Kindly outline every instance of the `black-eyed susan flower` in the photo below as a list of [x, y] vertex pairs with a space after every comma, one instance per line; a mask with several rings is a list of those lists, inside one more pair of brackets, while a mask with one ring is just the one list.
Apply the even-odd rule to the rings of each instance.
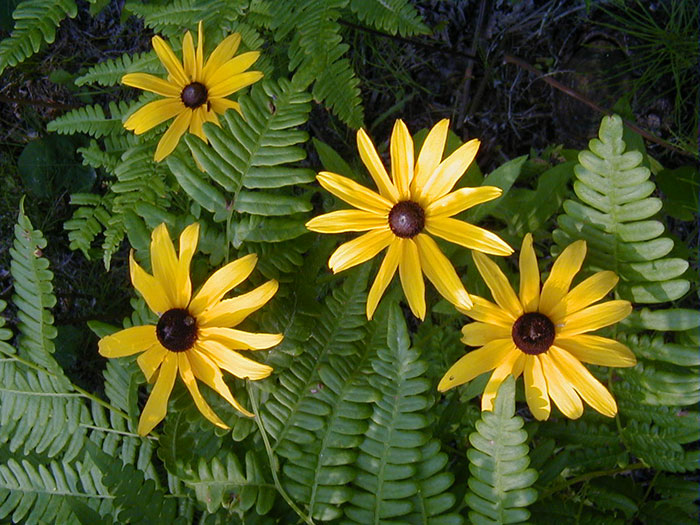
[[496, 304], [477, 296], [471, 296], [475, 306], [462, 312], [476, 321], [463, 327], [463, 343], [482, 347], [466, 354], [449, 369], [438, 385], [438, 390], [444, 391], [472, 380], [478, 375], [493, 370], [482, 397], [482, 410], [492, 410], [494, 398], [502, 381], [511, 373], [516, 379], [523, 373], [526, 398], [529, 407], [536, 420], [546, 420], [551, 412], [550, 397], [565, 416], [576, 420], [583, 412], [582, 400], [604, 415], [611, 417], [617, 413], [617, 405], [611, 394], [581, 363], [587, 363], [612, 367], [630, 367], [637, 362], [629, 348], [617, 341], [587, 333], [613, 324], [625, 318], [632, 310], [631, 304], [623, 299], [594, 304], [606, 296], [617, 285], [618, 277], [613, 271], [603, 271], [593, 274], [569, 291], [572, 280], [581, 267], [586, 253], [586, 241], [577, 241], [565, 248], [554, 263], [549, 276], [540, 290], [540, 277], [531, 234], [527, 234], [523, 241], [519, 260], [520, 270], [519, 296], [515, 294], [506, 277], [494, 262], [479, 253], [473, 255], [480, 273], [491, 291]]
[[151, 253], [153, 275], [149, 274], [136, 263], [132, 253], [130, 257], [130, 271], [132, 283], [141, 294], [151, 310], [160, 316], [157, 325], [134, 326], [105, 337], [99, 341], [99, 354], [109, 358], [128, 356], [141, 352], [137, 362], [146, 377], [154, 386], [141, 415], [138, 428], [139, 434], [146, 435], [165, 417], [169, 397], [178, 374], [189, 391], [198, 409], [206, 418], [219, 427], [227, 428], [226, 424], [216, 415], [200, 393], [197, 380], [201, 381], [215, 391], [240, 412], [249, 417], [254, 416], [234, 398], [223, 378], [222, 369], [239, 378], [258, 380], [270, 375], [272, 368], [241, 355], [240, 350], [268, 349], [278, 344], [284, 337], [280, 334], [251, 333], [232, 328], [266, 303], [277, 291], [278, 283], [272, 280], [240, 296], [222, 300], [223, 296], [247, 278], [256, 265], [257, 255], [250, 254], [228, 264], [215, 272], [193, 297], [189, 272], [190, 263], [198, 243], [199, 227], [196, 223], [184, 229], [180, 237], [178, 258], [165, 225], [161, 224], [152, 232]]
[[443, 297], [463, 309], [470, 309], [472, 302], [453, 266], [431, 237], [433, 235], [468, 248], [495, 255], [510, 255], [513, 250], [498, 236], [484, 229], [453, 218], [457, 214], [477, 204], [491, 200], [501, 195], [501, 189], [489, 186], [451, 190], [475, 158], [480, 142], [474, 139], [466, 143], [442, 161], [450, 121], [444, 119], [431, 129], [416, 160], [411, 135], [402, 120], [396, 120], [391, 137], [390, 150], [392, 175], [390, 179], [371, 140], [362, 128], [357, 132], [357, 143], [360, 156], [378, 188], [377, 193], [343, 176], [328, 172], [320, 172], [316, 178], [326, 190], [358, 209], [334, 211], [314, 218], [306, 224], [308, 229], [321, 233], [368, 232], [342, 245], [329, 258], [329, 268], [336, 273], [367, 261], [383, 250], [388, 249], [369, 293], [366, 306], [367, 316], [370, 320], [381, 297], [398, 268], [401, 283], [411, 311], [422, 320], [426, 315], [423, 272]]
[[239, 104], [226, 98], [235, 92], [258, 81], [264, 75], [258, 71], [246, 71], [260, 57], [257, 51], [247, 52], [234, 57], [242, 38], [237, 33], [230, 35], [220, 43], [205, 62], [203, 49], [204, 39], [201, 21], [198, 27], [198, 40], [196, 50], [190, 31], [186, 32], [182, 45], [183, 61], [179, 60], [167, 43], [159, 36], [153, 36], [152, 45], [159, 59], [167, 71], [168, 77], [164, 79], [145, 73], [130, 73], [122, 77], [121, 82], [126, 85], [158, 94], [167, 98], [148, 103], [130, 116], [124, 123], [125, 128], [141, 134], [174, 117], [175, 119], [158, 143], [154, 158], [158, 163], [174, 150], [186, 130], [207, 142], [202, 126], [206, 121], [219, 125], [217, 114], [222, 114], [228, 109], [233, 108], [240, 112]]

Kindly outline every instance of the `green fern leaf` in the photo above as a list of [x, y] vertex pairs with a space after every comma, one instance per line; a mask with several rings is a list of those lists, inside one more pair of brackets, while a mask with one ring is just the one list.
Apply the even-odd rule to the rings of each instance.
[[178, 514], [177, 500], [173, 498], [166, 498], [165, 494], [152, 479], [146, 479], [143, 473], [130, 464], [123, 464], [121, 459], [112, 457], [101, 450], [94, 444], [87, 442], [86, 449], [91, 459], [103, 474], [102, 482], [114, 499], [115, 510], [114, 515], [121, 523], [147, 524], [156, 523], [165, 523], [182, 524], [186, 523], [185, 517]]
[[454, 503], [453, 497], [445, 491], [452, 485], [452, 477], [449, 473], [437, 474], [448, 458], [438, 452], [426, 429], [430, 422], [426, 414], [432, 403], [426, 394], [430, 387], [429, 381], [423, 377], [428, 365], [415, 349], [411, 349], [407, 329], [398, 305], [394, 303], [380, 309], [377, 321], [386, 327], [379, 331], [380, 339], [375, 356], [371, 362], [373, 373], [369, 375], [369, 384], [382, 395], [374, 404], [371, 418], [355, 464], [358, 471], [351, 500], [344, 508], [346, 518], [354, 523], [377, 523], [392, 519], [402, 523], [420, 520], [421, 515], [428, 515], [427, 522], [444, 523], [460, 522], [459, 516], [442, 514]]
[[73, 194], [71, 197], [71, 204], [79, 206], [74, 212], [72, 218], [64, 223], [64, 229], [69, 232], [70, 249], [75, 250], [80, 249], [88, 260], [91, 258], [90, 250], [93, 242], [97, 236], [109, 225], [110, 215], [104, 204], [109, 198], [89, 193], [91, 194]]
[[53, 341], [57, 333], [53, 323], [53, 317], [50, 310], [56, 303], [52, 284], [53, 274], [48, 268], [48, 261], [42, 255], [42, 251], [46, 246], [46, 242], [41, 232], [33, 229], [31, 223], [24, 213], [23, 200], [20, 205], [18, 221], [15, 227], [15, 239], [11, 250], [11, 272], [14, 282], [13, 302], [18, 307], [19, 328], [21, 335], [19, 342], [20, 354], [54, 374], [57, 378], [66, 380], [62, 370], [53, 357], [54, 348]]
[[96, 138], [109, 135], [116, 135], [125, 133], [122, 123], [121, 116], [126, 111], [126, 105], [122, 101], [122, 107], [117, 106], [114, 102], [110, 102], [109, 106], [112, 117], [106, 117], [103, 108], [98, 104], [78, 108], [67, 113], [55, 119], [47, 124], [47, 130], [63, 134], [85, 133]]
[[476, 424], [477, 431], [468, 436], [472, 446], [467, 453], [470, 463], [469, 467], [471, 475], [468, 481], [469, 490], [464, 498], [470, 509], [469, 516], [473, 523], [513, 523], [525, 521], [530, 517], [530, 512], [525, 508], [537, 499], [537, 492], [531, 486], [537, 478], [537, 471], [528, 468], [529, 462], [526, 431], [522, 429], [523, 420], [515, 415], [515, 381], [510, 375], [500, 387], [492, 412], [483, 411], [481, 420]]
[[622, 138], [623, 128], [620, 116], [603, 117], [598, 138], [589, 142], [590, 151], [582, 151], [579, 155], [579, 163], [574, 169], [577, 180], [573, 186], [579, 201], [567, 200], [564, 204], [565, 214], [560, 216], [558, 221], [560, 229], [554, 232], [555, 241], [562, 247], [577, 239], [585, 239], [588, 244], [587, 262], [591, 267], [615, 271], [623, 279], [617, 289], [622, 297], [636, 303], [659, 303], [678, 299], [689, 290], [689, 282], [679, 277], [688, 268], [688, 263], [679, 259], [663, 258], [673, 248], [673, 240], [660, 236], [664, 229], [662, 223], [651, 218], [661, 209], [661, 200], [649, 196], [655, 189], [654, 183], [649, 180], [650, 170], [642, 165], [643, 155], [637, 151], [626, 151], [626, 145]]
[[85, 481], [89, 479], [89, 474], [81, 464], [72, 465], [66, 462], [50, 461], [41, 462], [33, 458], [13, 457], [4, 464], [0, 464], [0, 519], [10, 518], [12, 523], [37, 524], [49, 523], [78, 524], [79, 522], [73, 511], [73, 502], [77, 500], [93, 508], [99, 508], [103, 502], [109, 502], [109, 497], [102, 488]]
[[13, 17], [16, 22], [11, 35], [0, 43], [0, 75], [7, 68], [19, 64], [38, 51], [43, 43], [52, 43], [55, 38], [56, 29], [62, 20], [67, 17], [74, 18], [77, 13], [77, 8], [74, 0], [24, 0], [14, 10]]
[[394, 35], [398, 32], [402, 36], [410, 36], [420, 34], [426, 34], [430, 31], [423, 21], [413, 5], [406, 0], [351, 0], [350, 5], [351, 9], [362, 22], [372, 25], [377, 29]]
[[255, 454], [252, 450], [248, 450], [245, 457], [245, 470], [241, 465], [237, 456], [230, 452], [226, 454], [224, 458], [214, 457], [209, 463], [204, 459], [199, 460], [196, 471], [196, 478], [192, 479], [183, 478], [186, 485], [193, 487], [198, 499], [206, 505], [208, 512], [214, 512], [222, 506], [230, 511], [236, 510], [247, 511], [254, 507], [257, 515], [264, 515], [268, 513], [274, 504], [276, 492], [274, 485], [266, 480], [263, 475], [263, 471]]
[[75, 79], [75, 84], [78, 86], [89, 84], [95, 84], [103, 86], [112, 86], [118, 83], [125, 74], [139, 72], [156, 74], [162, 72], [162, 66], [155, 52], [151, 51], [133, 55], [126, 54], [114, 59], [106, 60], [97, 64], [91, 68], [85, 73]]

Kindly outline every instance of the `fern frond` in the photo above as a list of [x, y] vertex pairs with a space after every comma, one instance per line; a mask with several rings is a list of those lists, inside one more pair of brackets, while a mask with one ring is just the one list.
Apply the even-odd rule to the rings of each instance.
[[354, 523], [376, 523], [391, 519], [402, 523], [406, 520], [414, 520], [425, 512], [432, 516], [429, 522], [456, 522], [459, 518], [452, 515], [438, 516], [450, 507], [454, 499], [445, 491], [453, 484], [451, 474], [435, 475], [435, 467], [445, 463], [446, 458], [436, 453], [427, 430], [430, 421], [426, 413], [433, 403], [427, 395], [431, 383], [423, 376], [428, 366], [415, 349], [411, 349], [407, 328], [398, 304], [390, 305], [384, 333], [386, 338], [377, 347], [376, 355], [371, 361], [373, 372], [369, 377], [369, 383], [381, 396], [374, 404], [371, 418], [355, 464], [358, 471], [351, 500], [344, 510], [346, 518]]
[[23, 455], [35, 452], [52, 458], [63, 452], [63, 460], [70, 461], [80, 452], [86, 429], [80, 425], [85, 421], [89, 421], [89, 416], [80, 395], [67, 386], [65, 379], [43, 371], [30, 368], [13, 358], [0, 361], [0, 443], [6, 443], [10, 452], [22, 451]]
[[276, 493], [274, 485], [266, 480], [263, 475], [263, 470], [253, 450], [247, 450], [245, 457], [245, 470], [235, 454], [228, 452], [224, 458], [215, 457], [209, 462], [202, 458], [199, 460], [194, 477], [182, 479], [186, 485], [194, 488], [198, 500], [206, 505], [208, 512], [214, 512], [222, 506], [230, 511], [239, 510], [245, 512], [254, 507], [257, 515], [264, 515], [268, 513], [274, 504]]
[[689, 290], [689, 281], [680, 277], [688, 267], [688, 262], [678, 259], [664, 257], [672, 250], [673, 242], [670, 238], [660, 236], [664, 230], [663, 224], [651, 218], [662, 208], [661, 200], [650, 196], [656, 187], [649, 179], [651, 170], [642, 165], [643, 155], [637, 151], [626, 151], [621, 117], [615, 115], [602, 120], [598, 139], [591, 140], [589, 144], [590, 151], [582, 151], [579, 155], [579, 163], [574, 169], [576, 180], [574, 190], [579, 201], [567, 200], [564, 204], [565, 214], [558, 217], [559, 229], [554, 232], [554, 240], [562, 247], [577, 239], [585, 239], [588, 244], [587, 262], [591, 267], [615, 271], [622, 278], [617, 290], [622, 297], [636, 303], [659, 303], [678, 299]]
[[67, 383], [63, 371], [53, 357], [54, 347], [53, 341], [57, 333], [50, 310], [56, 303], [52, 285], [53, 273], [48, 269], [49, 263], [42, 255], [42, 251], [46, 246], [46, 241], [40, 231], [34, 229], [24, 212], [23, 201], [20, 205], [18, 221], [15, 227], [15, 237], [13, 245], [10, 249], [11, 261], [11, 271], [14, 287], [13, 301], [18, 309], [17, 315], [19, 319], [18, 327], [21, 333], [19, 341], [20, 356], [27, 358], [37, 365], [46, 369]]
[[19, 64], [38, 51], [43, 43], [52, 43], [55, 38], [56, 29], [64, 18], [68, 17], [73, 18], [77, 13], [77, 8], [74, 0], [24, 0], [15, 9], [13, 13], [15, 24], [11, 35], [0, 42], [0, 75], [7, 68]]
[[76, 500], [82, 504], [92, 508], [99, 507], [105, 501], [109, 502], [110, 496], [93, 485], [84, 486], [84, 468], [79, 464], [54, 461], [46, 462], [38, 461], [34, 458], [23, 458], [15, 457], [0, 465], [0, 519], [10, 518], [12, 523], [39, 524], [47, 523], [76, 524], [80, 523], [73, 511], [73, 504]]
[[122, 464], [121, 460], [111, 457], [89, 441], [85, 447], [91, 459], [103, 474], [102, 483], [113, 497], [114, 515], [121, 523], [147, 524], [156, 523], [165, 523], [182, 524], [186, 523], [184, 516], [178, 516], [177, 498], [166, 498], [164, 491], [158, 488], [153, 479], [146, 479], [142, 471], [129, 464]]
[[646, 463], [656, 469], [674, 472], [687, 472], [696, 470], [700, 456], [700, 450], [686, 450], [682, 447], [683, 443], [691, 442], [697, 440], [697, 431], [686, 432], [680, 439], [674, 429], [662, 428], [657, 426], [631, 421], [629, 425], [623, 430], [622, 435], [631, 452], [642, 459]]
[[344, 56], [350, 46], [342, 42], [338, 20], [341, 14], [341, 9], [347, 6], [348, 0], [305, 0], [298, 2], [276, 2], [271, 4], [273, 11], [272, 23], [276, 40], [284, 39], [292, 30], [294, 35], [289, 47], [289, 70], [295, 71], [294, 82], [304, 88], [315, 82], [312, 91], [315, 98], [324, 103], [342, 120], [348, 125], [355, 128], [361, 126], [363, 119], [358, 78], [354, 74], [349, 62]]
[[402, 36], [411, 36], [419, 34], [427, 34], [429, 30], [412, 4], [406, 0], [351, 0], [350, 7], [360, 21], [373, 26], [377, 29], [394, 35], [398, 32]]
[[109, 224], [110, 214], [105, 204], [112, 199], [107, 196], [103, 197], [90, 193], [88, 194], [75, 194], [71, 195], [71, 204], [79, 206], [73, 213], [72, 218], [64, 223], [64, 229], [69, 232], [70, 249], [75, 250], [80, 249], [88, 260], [91, 258], [90, 250], [97, 235], [101, 233]]
[[121, 108], [113, 102], [109, 102], [109, 106], [111, 117], [106, 116], [102, 107], [98, 104], [82, 107], [72, 110], [48, 123], [47, 128], [48, 131], [54, 131], [60, 134], [65, 134], [84, 133], [97, 138], [104, 136], [123, 134], [125, 133], [122, 123], [121, 116], [125, 111], [127, 107], [126, 103], [121, 102]]
[[232, 3], [221, 0], [173, 0], [164, 4], [150, 4], [139, 2], [129, 2], [129, 10], [143, 19], [146, 26], [152, 28], [159, 33], [170, 34], [181, 31], [182, 27], [191, 27], [199, 20], [205, 21], [221, 17], [223, 13]]
[[298, 341], [304, 348], [303, 354], [294, 357], [290, 366], [277, 376], [279, 384], [265, 404], [262, 416], [266, 428], [275, 441], [273, 448], [283, 457], [300, 457], [302, 453], [299, 445], [312, 444], [316, 438], [314, 432], [324, 425], [319, 414], [329, 414], [328, 404], [318, 400], [315, 390], [321, 380], [319, 369], [331, 352], [341, 355], [354, 353], [354, 343], [364, 337], [364, 313], [365, 289], [369, 272], [362, 268], [350, 274], [341, 288], [336, 289], [326, 300], [313, 332], [307, 341]]
[[471, 476], [468, 480], [469, 490], [465, 496], [465, 500], [470, 509], [469, 516], [473, 523], [513, 523], [528, 520], [531, 513], [525, 508], [537, 500], [537, 491], [531, 487], [537, 477], [535, 469], [527, 468], [530, 462], [528, 455], [527, 432], [522, 429], [523, 420], [515, 415], [515, 381], [510, 375], [502, 384], [497, 395], [492, 412], [482, 411], [482, 419], [475, 424], [477, 431], [468, 436], [472, 447], [467, 452]]
[[126, 73], [131, 73], [140, 72], [156, 74], [162, 72], [162, 66], [156, 54], [152, 51], [132, 55], [125, 54], [114, 59], [109, 59], [99, 63], [92, 67], [85, 73], [75, 79], [75, 85], [80, 86], [88, 84], [96, 84], [102, 86], [109, 86], [116, 85]]
[[309, 443], [300, 444], [289, 457], [283, 469], [286, 478], [285, 486], [294, 499], [307, 504], [310, 517], [321, 520], [332, 520], [342, 516], [341, 505], [349, 501], [353, 493], [348, 485], [355, 477], [356, 471], [353, 465], [357, 457], [357, 451], [368, 428], [367, 420], [373, 411], [368, 403], [378, 398], [375, 390], [367, 384], [366, 375], [369, 368], [369, 360], [377, 352], [371, 345], [361, 345], [360, 351], [345, 355], [332, 352], [318, 369], [319, 382], [310, 392], [304, 410], [315, 415], [306, 428], [315, 434], [315, 439]]

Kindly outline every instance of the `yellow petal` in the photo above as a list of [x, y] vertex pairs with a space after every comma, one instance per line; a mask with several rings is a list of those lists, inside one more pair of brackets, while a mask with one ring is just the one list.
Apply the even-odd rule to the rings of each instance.
[[615, 340], [593, 335], [581, 334], [569, 338], [565, 338], [557, 336], [554, 342], [555, 345], [565, 350], [581, 362], [610, 367], [628, 367], [636, 365], [636, 357], [627, 346]]
[[416, 162], [414, 178], [411, 184], [412, 195], [420, 196], [423, 187], [426, 183], [428, 179], [438, 167], [442, 158], [449, 128], [449, 119], [441, 119], [430, 131], [426, 137]]
[[416, 188], [420, 193], [421, 197], [430, 202], [436, 201], [451, 191], [455, 184], [468, 168], [473, 161], [479, 148], [480, 142], [478, 139], [474, 139], [464, 144], [443, 161], [440, 164], [429, 176], [422, 186]]
[[460, 340], [465, 344], [471, 346], [482, 346], [496, 339], [507, 339], [511, 337], [512, 330], [505, 327], [496, 325], [479, 322], [474, 322], [466, 325], [462, 328], [462, 332], [463, 336]]
[[184, 36], [182, 45], [183, 61], [183, 66], [185, 74], [188, 78], [188, 81], [191, 82], [195, 80], [196, 67], [195, 64], [195, 51], [192, 34], [188, 30]]
[[198, 24], [198, 35], [197, 48], [195, 58], [195, 67], [194, 80], [202, 82], [203, 77], [202, 73], [204, 60], [203, 51], [204, 40], [203, 29], [203, 24], [201, 19]]
[[[207, 122], [211, 122], [220, 127], [221, 126], [216, 112], [212, 109], [211, 108], [211, 103], [209, 104], [210, 108], [211, 109], [204, 109], [203, 113], [204, 115], [204, 119], [205, 123]], [[218, 99], [216, 100], [220, 100], [222, 99]]]
[[459, 189], [444, 196], [434, 201], [428, 205], [425, 211], [426, 215], [432, 217], [450, 217], [457, 214], [478, 204], [492, 200], [499, 197], [502, 193], [501, 188], [490, 186], [483, 186], [473, 188], [469, 187]]
[[238, 48], [241, 41], [240, 33], [235, 33], [225, 38], [215, 49], [211, 54], [205, 64], [202, 73], [202, 80], [205, 85], [211, 85], [210, 79], [212, 74], [233, 57]]
[[193, 113], [190, 109], [186, 109], [180, 113], [163, 135], [157, 146], [154, 156], [154, 160], [158, 162], [162, 161], [167, 156], [174, 151], [181, 137], [188, 128]]
[[592, 304], [606, 296], [615, 286], [618, 281], [617, 275], [611, 271], [603, 271], [595, 274], [586, 279], [574, 288], [558, 303], [550, 310], [549, 315], [553, 322], [557, 324], [567, 316], [580, 310]]
[[206, 109], [203, 105], [191, 111], [192, 115], [189, 126], [189, 133], [190, 133], [196, 136], [206, 143], [209, 143], [205, 134], [202, 127], [206, 117]]
[[328, 264], [330, 269], [335, 273], [339, 272], [362, 263], [372, 258], [389, 245], [396, 238], [387, 225], [384, 229], [376, 229], [360, 236], [339, 246], [329, 259]]
[[128, 86], [155, 93], [168, 97], [175, 97], [179, 98], [181, 93], [181, 87], [171, 83], [166, 80], [156, 76], [144, 73], [131, 73], [123, 76], [120, 83]]
[[367, 231], [367, 230], [386, 227], [388, 223], [388, 219], [380, 215], [362, 210], [338, 210], [315, 217], [306, 223], [306, 228], [314, 232], [327, 233], [334, 233]]
[[539, 311], [549, 316], [554, 307], [562, 300], [569, 290], [572, 281], [575, 275], [580, 269], [586, 254], [586, 245], [585, 241], [581, 240], [567, 246], [558, 257], [553, 265], [549, 276], [543, 285], [540, 300]]
[[531, 412], [536, 419], [541, 421], [548, 419], [551, 409], [546, 380], [538, 356], [528, 356], [525, 357], [524, 374], [524, 381], [526, 400]]
[[321, 172], [316, 176], [319, 183], [329, 192], [351, 205], [362, 210], [375, 213], [387, 219], [388, 222], [388, 215], [393, 206], [389, 200], [346, 177], [336, 174], [328, 172]]
[[157, 343], [156, 332], [156, 327], [152, 325], [139, 326], [131, 327], [101, 338], [98, 344], [99, 354], [108, 358], [114, 358], [128, 356], [145, 350]]
[[520, 281], [519, 295], [521, 303], [525, 312], [535, 312], [538, 310], [540, 294], [540, 275], [536, 255], [533, 246], [533, 236], [529, 233], [524, 236], [519, 257]]
[[400, 200], [410, 200], [410, 185], [413, 178], [414, 158], [414, 151], [412, 138], [405, 124], [401, 119], [396, 119], [391, 137], [390, 146], [390, 151], [393, 181], [398, 191]]
[[379, 301], [395, 273], [398, 266], [399, 260], [401, 253], [401, 244], [398, 239], [394, 239], [390, 243], [386, 254], [384, 258], [368, 295], [366, 306], [366, 312], [368, 320], [371, 320]]
[[178, 279], [178, 261], [173, 244], [171, 240], [165, 223], [162, 223], [152, 231], [150, 248], [152, 265], [155, 279], [159, 282], [161, 287], [165, 292], [169, 300], [170, 308], [185, 308], [189, 300], [189, 294], [186, 296], [177, 289]]
[[523, 312], [522, 306], [506, 277], [497, 265], [486, 256], [478, 252], [473, 252], [473, 258], [476, 264], [478, 270], [492, 293], [494, 299], [501, 308], [507, 311], [515, 318], [521, 316]]
[[616, 323], [628, 316], [632, 310], [630, 302], [622, 300], [615, 300], [588, 307], [566, 317], [561, 324], [556, 324], [557, 328], [562, 327], [557, 330], [557, 337], [570, 337], [579, 334], [596, 330], [603, 327]]
[[505, 328], [511, 332], [516, 318], [512, 314], [487, 300], [475, 295], [469, 295], [474, 305], [468, 310], [464, 310], [460, 309], [460, 311], [474, 320], [484, 322], [488, 324], [500, 326]]
[[[212, 86], [208, 93], [208, 97], [225, 97], [258, 81], [264, 76], [262, 72], [258, 71], [248, 71], [243, 73], [231, 74], [228, 76], [224, 76], [222, 80]], [[228, 71], [225, 64], [216, 73], [212, 82], [215, 82], [219, 73]], [[232, 62], [239, 57], [228, 62]], [[245, 55], [241, 55], [243, 58]]]
[[201, 395], [192, 369], [188, 357], [188, 352], [177, 353], [179, 374], [185, 385], [189, 391], [194, 401], [196, 406], [202, 415], [215, 425], [227, 429], [229, 428], [215, 413]]
[[399, 274], [404, 294], [408, 302], [410, 308], [414, 315], [424, 321], [426, 308], [424, 283], [421, 271], [420, 259], [417, 246], [412, 239], [400, 239], [402, 253], [399, 259]]
[[181, 233], [179, 240], [179, 256], [177, 266], [177, 273], [176, 288], [178, 295], [178, 300], [188, 304], [190, 300], [192, 289], [190, 277], [190, 264], [197, 247], [199, 235], [199, 223], [193, 223], [186, 227]]
[[147, 381], [151, 382], [153, 376], [162, 363], [169, 351], [159, 343], [152, 346], [137, 358], [137, 363], [141, 369]]
[[425, 227], [428, 232], [446, 240], [465, 247], [471, 249], [494, 255], [509, 255], [513, 253], [513, 249], [499, 237], [490, 231], [456, 219], [440, 217], [426, 217]]
[[267, 365], [262, 364], [242, 356], [241, 354], [226, 347], [217, 341], [208, 340], [197, 342], [197, 349], [213, 360], [216, 365], [226, 370], [235, 376], [242, 379], [248, 378], [252, 380], [259, 380], [268, 377], [273, 369]]
[[194, 316], [197, 317], [205, 311], [212, 307], [229, 291], [246, 279], [252, 272], [257, 262], [257, 254], [249, 254], [226, 265], [218, 270], [208, 278], [199, 291], [192, 300], [187, 310]]
[[367, 168], [377, 187], [381, 195], [393, 203], [399, 202], [399, 192], [391, 181], [379, 156], [371, 140], [362, 127], [357, 133], [357, 145], [360, 156], [364, 164]]
[[575, 358], [563, 350], [556, 347], [552, 347], [549, 352], [563, 374], [571, 383], [574, 388], [584, 401], [600, 413], [608, 417], [614, 417], [617, 412], [617, 406], [613, 397], [607, 389]]
[[417, 246], [422, 270], [441, 295], [450, 302], [463, 309], [468, 309], [472, 307], [472, 302], [464, 286], [458, 276], [452, 264], [447, 257], [443, 254], [434, 240], [427, 235], [421, 233], [414, 238], [415, 242]]
[[235, 399], [226, 383], [224, 382], [222, 372], [212, 360], [198, 350], [188, 351], [188, 355], [193, 372], [196, 378], [200, 380], [219, 394], [235, 408], [244, 415], [248, 417], [254, 417], [254, 415], [247, 410]]
[[189, 80], [183, 69], [182, 65], [179, 60], [173, 52], [170, 46], [160, 37], [156, 35], [152, 39], [152, 45], [159, 59], [168, 72], [173, 81], [181, 88], [184, 88], [189, 82]]
[[179, 98], [167, 98], [151, 102], [145, 105], [132, 114], [124, 123], [125, 129], [131, 130], [138, 135], [143, 133], [179, 114], [188, 111]]
[[129, 256], [129, 262], [131, 281], [136, 290], [141, 294], [151, 310], [155, 313], [160, 314], [172, 308], [171, 302], [161, 284], [156, 278], [146, 272], [142, 268], [134, 259], [132, 250]]
[[260, 308], [265, 304], [274, 296], [278, 289], [278, 281], [271, 280], [247, 293], [231, 299], [222, 300], [214, 306], [198, 316], [197, 320], [199, 328], [210, 327], [230, 327], [238, 325], [241, 322], [249, 315]]
[[209, 101], [210, 106], [213, 111], [219, 114], [223, 114], [226, 110], [231, 109], [235, 109], [238, 113], [242, 115], [240, 104], [225, 98], [210, 98]]
[[538, 355], [547, 383], [547, 387], [549, 395], [554, 403], [565, 416], [571, 419], [577, 419], [583, 414], [583, 405], [581, 399], [567, 379], [550, 356], [549, 352]]
[[145, 436], [166, 416], [168, 400], [174, 384], [177, 373], [178, 365], [178, 360], [177, 353], [171, 352], [167, 353], [160, 368], [160, 372], [142, 413], [139, 421], [138, 430], [139, 435]]
[[438, 391], [442, 392], [470, 381], [476, 377], [497, 367], [512, 354], [514, 358], [520, 353], [510, 339], [501, 339], [491, 341], [479, 349], [469, 352], [452, 365], [438, 384]]
[[513, 375], [516, 380], [522, 372], [526, 355], [516, 350], [508, 354], [504, 360], [493, 372], [486, 386], [482, 395], [481, 406], [482, 411], [492, 411], [494, 402], [501, 384], [509, 375]]
[[228, 348], [246, 350], [253, 350], [268, 349], [280, 343], [283, 338], [283, 334], [253, 333], [230, 328], [218, 327], [207, 327], [199, 329], [199, 341], [205, 341], [212, 340], [223, 344]]

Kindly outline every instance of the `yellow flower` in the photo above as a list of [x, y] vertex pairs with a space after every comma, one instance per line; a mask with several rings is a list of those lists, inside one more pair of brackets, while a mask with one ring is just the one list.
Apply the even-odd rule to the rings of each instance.
[[524, 373], [526, 400], [534, 418], [545, 421], [550, 415], [550, 397], [564, 415], [572, 419], [580, 417], [583, 411], [582, 399], [603, 415], [611, 417], [617, 413], [616, 402], [610, 393], [581, 363], [587, 363], [611, 367], [628, 367], [636, 364], [636, 358], [626, 346], [614, 340], [586, 333], [615, 323], [625, 318], [632, 310], [631, 304], [624, 300], [615, 300], [593, 305], [608, 294], [618, 282], [618, 277], [611, 271], [599, 272], [586, 279], [569, 291], [574, 276], [580, 269], [586, 254], [586, 241], [578, 241], [566, 247], [554, 263], [549, 276], [540, 290], [540, 277], [531, 234], [527, 234], [523, 241], [519, 261], [521, 278], [518, 297], [497, 265], [482, 254], [474, 253], [474, 259], [497, 304], [473, 295], [474, 307], [464, 313], [476, 321], [463, 327], [463, 343], [482, 347], [465, 355], [449, 369], [438, 385], [438, 391], [444, 391], [472, 380], [480, 374], [494, 370], [482, 396], [482, 410], [492, 410], [495, 396], [502, 381], [510, 374], [517, 378]]
[[189, 30], [182, 39], [183, 63], [179, 61], [169, 45], [160, 36], [154, 36], [152, 42], [155, 52], [168, 73], [167, 80], [145, 73], [128, 73], [120, 80], [123, 84], [162, 95], [167, 98], [148, 103], [130, 116], [124, 124], [125, 128], [141, 134], [169, 119], [176, 117], [159, 142], [154, 157], [155, 161], [160, 162], [174, 150], [186, 130], [207, 142], [202, 126], [206, 121], [219, 125], [217, 114], [222, 114], [228, 109], [233, 108], [240, 112], [240, 105], [224, 97], [258, 81], [264, 75], [258, 71], [245, 71], [259, 58], [259, 52], [248, 52], [234, 57], [242, 38], [237, 33], [229, 36], [220, 43], [204, 64], [202, 21], [198, 27], [198, 41], [196, 50]]
[[136, 360], [147, 379], [155, 384], [141, 415], [138, 428], [139, 434], [146, 435], [165, 417], [168, 399], [178, 373], [192, 396], [197, 407], [204, 416], [217, 426], [227, 428], [203, 398], [196, 383], [198, 379], [218, 393], [245, 416], [254, 417], [232, 395], [223, 378], [221, 368], [239, 378], [258, 380], [270, 375], [272, 368], [243, 356], [238, 350], [267, 349], [278, 344], [284, 337], [280, 334], [250, 333], [232, 328], [266, 303], [277, 291], [278, 283], [272, 280], [241, 296], [222, 300], [225, 294], [248, 277], [256, 265], [257, 255], [250, 254], [228, 264], [214, 273], [193, 297], [189, 272], [190, 262], [198, 244], [199, 227], [196, 223], [185, 228], [180, 237], [178, 258], [164, 223], [152, 232], [151, 258], [154, 275], [150, 275], [135, 262], [132, 252], [130, 256], [130, 272], [133, 285], [140, 292], [151, 310], [159, 315], [158, 325], [134, 326], [105, 337], [99, 341], [99, 354], [109, 358], [123, 357], [143, 352]]
[[334, 211], [314, 218], [305, 225], [309, 230], [324, 233], [368, 231], [363, 235], [343, 244], [329, 258], [329, 267], [336, 273], [367, 261], [389, 247], [368, 296], [366, 308], [367, 316], [370, 320], [381, 297], [398, 268], [401, 283], [412, 313], [423, 320], [426, 312], [422, 271], [441, 295], [454, 304], [464, 309], [471, 308], [472, 302], [453, 266], [429, 234], [474, 250], [496, 255], [509, 255], [514, 251], [498, 236], [486, 230], [451, 217], [477, 204], [497, 198], [502, 192], [500, 188], [488, 186], [451, 190], [475, 158], [480, 142], [476, 139], [467, 142], [441, 162], [450, 122], [445, 118], [431, 129], [415, 162], [413, 140], [404, 122], [397, 119], [392, 132], [390, 148], [392, 178], [390, 179], [371, 140], [362, 128], [357, 132], [357, 146], [362, 160], [379, 190], [379, 194], [364, 187], [350, 179], [334, 173], [320, 172], [316, 178], [326, 190], [358, 209]]

